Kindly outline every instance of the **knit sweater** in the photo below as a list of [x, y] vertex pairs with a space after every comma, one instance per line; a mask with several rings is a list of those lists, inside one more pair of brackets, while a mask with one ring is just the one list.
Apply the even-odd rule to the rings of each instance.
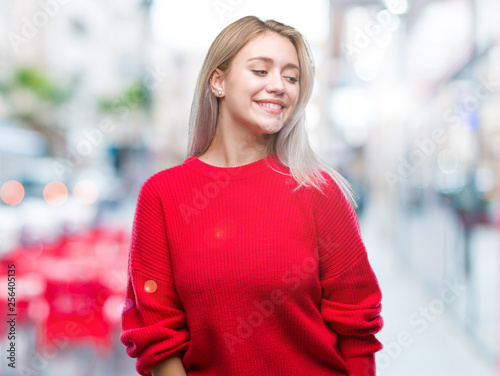
[[180, 165], [163, 170], [149, 177], [140, 189], [134, 218], [128, 265], [128, 281], [120, 338], [130, 357], [136, 358], [136, 369], [140, 375], [149, 376], [153, 367], [165, 359], [180, 356], [188, 376], [336, 376], [375, 376], [374, 353], [383, 348], [374, 335], [382, 328], [380, 287], [369, 262], [354, 209], [331, 177], [321, 170], [328, 184], [323, 186], [323, 194], [314, 187], [301, 187], [295, 192], [291, 191], [299, 185], [290, 174], [290, 169], [279, 162], [274, 154], [255, 162], [238, 167], [220, 167], [207, 164], [193, 155]]

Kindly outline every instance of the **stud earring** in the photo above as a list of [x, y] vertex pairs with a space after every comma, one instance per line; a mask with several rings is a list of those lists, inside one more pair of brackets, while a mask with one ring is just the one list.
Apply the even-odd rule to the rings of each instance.
[[222, 91], [219, 90], [218, 93], [220, 95], [222, 95]]

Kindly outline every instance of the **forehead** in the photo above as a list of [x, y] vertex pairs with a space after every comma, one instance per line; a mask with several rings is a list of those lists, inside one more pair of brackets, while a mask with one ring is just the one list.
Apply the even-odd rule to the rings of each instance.
[[[265, 32], [249, 41], [237, 54], [234, 59], [241, 63], [246, 64], [248, 59], [255, 57], [262, 56], [271, 58], [276, 64], [285, 65], [289, 63], [293, 63], [298, 66], [299, 64], [297, 53], [295, 47], [289, 39], [273, 32]], [[261, 60], [254, 60], [247, 63], [258, 62]]]

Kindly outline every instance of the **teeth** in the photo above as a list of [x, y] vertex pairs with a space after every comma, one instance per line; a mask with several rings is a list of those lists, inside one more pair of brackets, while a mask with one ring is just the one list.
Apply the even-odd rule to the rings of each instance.
[[259, 102], [260, 104], [260, 105], [270, 108], [276, 109], [280, 109], [283, 107], [281, 106], [276, 104], [268, 103]]

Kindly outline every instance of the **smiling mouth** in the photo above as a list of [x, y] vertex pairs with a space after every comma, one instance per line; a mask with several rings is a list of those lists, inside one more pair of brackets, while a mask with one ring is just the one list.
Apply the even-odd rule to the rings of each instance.
[[279, 114], [283, 113], [284, 107], [279, 106], [279, 105], [268, 103], [264, 103], [256, 102], [260, 108], [269, 113], [274, 114]]

